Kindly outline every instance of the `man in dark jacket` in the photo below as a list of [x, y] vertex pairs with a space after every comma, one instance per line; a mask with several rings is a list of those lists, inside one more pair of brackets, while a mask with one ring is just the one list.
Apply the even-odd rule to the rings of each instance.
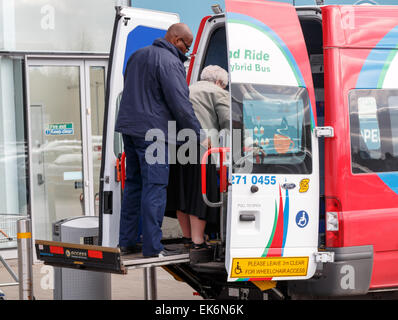
[[[189, 50], [193, 40], [193, 36], [187, 25], [180, 23], [171, 26], [168, 30], [164, 39], [157, 39], [151, 46], [145, 47], [135, 52], [130, 58], [126, 67], [123, 92], [115, 131], [122, 132], [126, 159], [126, 180], [122, 203], [121, 211], [119, 245], [123, 254], [137, 251], [136, 241], [138, 229], [139, 215], [142, 219], [143, 246], [142, 251], [144, 256], [165, 256], [178, 253], [165, 249], [161, 243], [162, 233], [161, 229], [166, 203], [169, 174], [168, 157], [168, 125], [170, 121], [175, 121], [178, 129], [190, 128], [194, 131], [199, 141], [205, 140], [200, 134], [201, 127], [194, 113], [192, 105], [189, 100], [189, 91], [186, 81], [184, 63], [187, 59], [185, 55]], [[161, 134], [157, 136], [156, 147], [156, 152], [161, 153], [164, 161], [154, 162], [148, 161], [146, 151], [149, 146], [155, 142], [145, 140], [147, 132], [152, 129]]]

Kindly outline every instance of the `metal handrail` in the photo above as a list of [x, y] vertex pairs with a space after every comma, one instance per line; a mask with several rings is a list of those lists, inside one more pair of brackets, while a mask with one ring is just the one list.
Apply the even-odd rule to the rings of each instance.
[[212, 202], [208, 200], [207, 196], [206, 173], [206, 168], [207, 158], [213, 153], [220, 153], [220, 192], [221, 194], [225, 191], [226, 187], [226, 169], [224, 165], [226, 158], [226, 153], [231, 151], [229, 147], [220, 147], [218, 148], [211, 148], [206, 151], [203, 156], [201, 160], [201, 172], [202, 192], [202, 196], [203, 200], [207, 206], [212, 207], [221, 207], [223, 203], [222, 195], [220, 202]]

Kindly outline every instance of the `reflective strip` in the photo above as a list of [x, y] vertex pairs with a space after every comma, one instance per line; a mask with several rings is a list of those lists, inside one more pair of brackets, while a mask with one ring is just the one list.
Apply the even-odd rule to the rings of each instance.
[[57, 254], [64, 254], [64, 250], [63, 247], [54, 246], [50, 246], [50, 253]]
[[24, 233], [17, 233], [17, 239], [27, 239], [32, 238], [31, 232], [28, 232]]
[[88, 250], [88, 257], [91, 258], [103, 259], [103, 255], [101, 251]]

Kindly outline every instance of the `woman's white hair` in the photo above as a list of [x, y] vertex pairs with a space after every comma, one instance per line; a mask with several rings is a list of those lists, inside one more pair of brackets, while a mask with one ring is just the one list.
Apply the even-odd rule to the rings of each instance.
[[219, 80], [224, 87], [228, 85], [228, 74], [224, 69], [219, 66], [215, 65], [209, 65], [202, 70], [201, 76], [201, 80], [207, 81], [215, 83]]

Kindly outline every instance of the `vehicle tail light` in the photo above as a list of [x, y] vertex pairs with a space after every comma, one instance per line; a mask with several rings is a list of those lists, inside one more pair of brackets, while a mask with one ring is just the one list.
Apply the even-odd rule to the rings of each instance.
[[326, 228], [326, 247], [344, 247], [344, 235], [343, 230], [344, 232], [343, 224], [341, 203], [337, 198], [333, 197], [326, 197], [326, 214], [325, 218]]

